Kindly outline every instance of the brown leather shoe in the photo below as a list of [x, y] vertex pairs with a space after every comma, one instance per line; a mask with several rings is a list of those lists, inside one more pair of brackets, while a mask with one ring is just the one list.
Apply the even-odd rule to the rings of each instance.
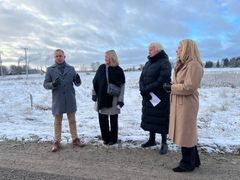
[[50, 151], [54, 152], [57, 152], [60, 148], [60, 142], [59, 141], [55, 141], [52, 146], [52, 150]]
[[84, 147], [86, 145], [82, 142], [81, 142], [79, 138], [75, 138], [73, 141], [73, 146], [82, 147]]

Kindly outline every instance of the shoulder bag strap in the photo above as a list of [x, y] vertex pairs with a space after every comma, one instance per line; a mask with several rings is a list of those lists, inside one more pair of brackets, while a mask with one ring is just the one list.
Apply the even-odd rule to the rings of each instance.
[[109, 84], [108, 69], [108, 66], [106, 64], [106, 74], [107, 84]]

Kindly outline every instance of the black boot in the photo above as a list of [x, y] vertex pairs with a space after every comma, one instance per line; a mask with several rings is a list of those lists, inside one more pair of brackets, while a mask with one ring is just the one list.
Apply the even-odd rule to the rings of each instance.
[[190, 172], [194, 170], [195, 168], [195, 145], [194, 147], [186, 148], [188, 147], [183, 147], [181, 148], [182, 156], [182, 160], [180, 162], [179, 166], [175, 168], [173, 168], [173, 171], [176, 172]]
[[162, 138], [162, 146], [161, 144], [160, 152], [158, 152], [162, 155], [167, 153], [168, 151], [168, 146], [166, 142], [167, 135], [165, 134], [161, 134]]
[[155, 133], [153, 132], [151, 132], [149, 133], [150, 137], [149, 135], [149, 140], [145, 143], [140, 146], [144, 148], [154, 146], [156, 145], [155, 138]]
[[190, 172], [180, 166], [179, 166], [175, 168], [173, 168], [174, 173], [175, 172]]
[[193, 147], [195, 148], [195, 167], [199, 167], [201, 164], [198, 152], [197, 147], [198, 146]]

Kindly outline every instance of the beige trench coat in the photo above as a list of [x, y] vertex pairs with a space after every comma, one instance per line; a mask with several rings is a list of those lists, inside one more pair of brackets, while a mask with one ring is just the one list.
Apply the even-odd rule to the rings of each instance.
[[177, 74], [176, 78], [174, 73], [173, 77], [173, 84], [171, 88], [170, 109], [170, 114], [169, 135], [171, 139], [172, 139], [174, 143], [183, 147], [194, 147], [197, 143], [197, 115], [199, 107], [199, 94], [197, 89], [200, 87], [201, 80], [203, 76], [203, 70], [202, 66], [199, 62], [195, 61], [191, 61], [184, 66]]

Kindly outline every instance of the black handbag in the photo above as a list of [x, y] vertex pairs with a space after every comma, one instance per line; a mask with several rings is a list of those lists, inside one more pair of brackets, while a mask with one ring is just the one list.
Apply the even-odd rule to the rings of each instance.
[[109, 83], [108, 71], [108, 67], [106, 64], [106, 77], [108, 86], [107, 89], [107, 93], [110, 95], [115, 96], [119, 96], [121, 92], [121, 88], [118, 86], [112, 83]]

